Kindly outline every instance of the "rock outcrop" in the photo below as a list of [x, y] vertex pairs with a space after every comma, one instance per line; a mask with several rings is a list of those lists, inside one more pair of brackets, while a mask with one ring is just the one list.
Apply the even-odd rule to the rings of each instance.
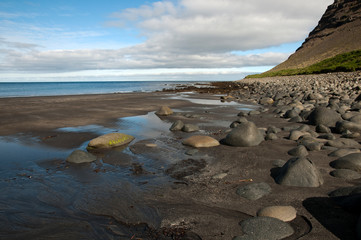
[[292, 69], [306, 67], [319, 62], [325, 59], [333, 57], [339, 54], [361, 49], [361, 42], [358, 37], [361, 36], [361, 1], [357, 0], [335, 0], [333, 4], [329, 6], [316, 27], [309, 35], [308, 37], [299, 49], [284, 62], [272, 69], [271, 71], [277, 71], [285, 69]]

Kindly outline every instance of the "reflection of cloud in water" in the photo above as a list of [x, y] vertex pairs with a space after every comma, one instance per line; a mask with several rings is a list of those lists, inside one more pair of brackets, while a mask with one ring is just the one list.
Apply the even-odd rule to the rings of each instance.
[[244, 111], [250, 111], [255, 109], [258, 108], [256, 105], [244, 104], [238, 103], [240, 102], [230, 101], [226, 101], [207, 99], [192, 98], [188, 95], [190, 94], [182, 94], [175, 96], [173, 95], [169, 97], [168, 98], [168, 99], [179, 100], [186, 100], [196, 104], [206, 105], [219, 106], [233, 106], [237, 107], [237, 109]]

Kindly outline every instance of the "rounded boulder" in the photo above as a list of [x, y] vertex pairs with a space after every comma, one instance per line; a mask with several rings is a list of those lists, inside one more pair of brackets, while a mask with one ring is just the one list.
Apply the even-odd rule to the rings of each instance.
[[210, 147], [214, 147], [220, 145], [220, 143], [215, 139], [211, 137], [207, 136], [194, 135], [196, 136], [192, 136], [183, 141], [183, 145], [199, 148], [206, 147], [204, 148]]
[[235, 128], [228, 134], [224, 140], [224, 143], [231, 146], [244, 147], [258, 146], [264, 139], [263, 135], [256, 126], [253, 122], [244, 122]]
[[110, 148], [118, 147], [124, 145], [128, 144], [135, 139], [134, 138], [133, 136], [132, 136], [120, 133], [110, 133], [98, 137], [90, 141], [88, 145], [88, 149]]

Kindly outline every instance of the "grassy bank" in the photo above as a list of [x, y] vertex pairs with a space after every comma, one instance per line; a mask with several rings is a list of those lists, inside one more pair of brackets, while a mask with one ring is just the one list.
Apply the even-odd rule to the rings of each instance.
[[358, 51], [354, 51], [342, 54], [337, 55], [334, 57], [326, 59], [318, 63], [312, 65], [308, 67], [297, 69], [289, 69], [272, 72], [267, 72], [260, 74], [256, 74], [247, 76], [246, 78], [258, 78], [280, 76], [305, 75], [310, 74], [315, 74], [335, 72], [350, 72], [354, 71], [361, 70], [361, 50], [356, 50]]

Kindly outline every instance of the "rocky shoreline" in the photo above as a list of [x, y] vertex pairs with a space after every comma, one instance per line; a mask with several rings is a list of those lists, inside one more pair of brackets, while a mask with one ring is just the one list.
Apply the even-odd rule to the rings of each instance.
[[[38, 139], [40, 145], [66, 149], [67, 157], [54, 158], [35, 162], [29, 170], [25, 167], [13, 170], [15, 175], [11, 179], [5, 171], [0, 183], [4, 192], [0, 200], [2, 208], [0, 237], [10, 239], [44, 239], [48, 236], [58, 239], [90, 239], [266, 239], [360, 239], [361, 139], [361, 72], [244, 80], [230, 83], [213, 83], [209, 86], [186, 86], [157, 93], [15, 99], [0, 99], [4, 113], [2, 123], [9, 128], [1, 131], [5, 144], [14, 132], [23, 138]], [[127, 148], [86, 153], [86, 144], [99, 135], [99, 127], [90, 132], [95, 123], [107, 127], [104, 133], [125, 131], [125, 134], [136, 135]], [[10, 121], [22, 111], [30, 114], [26, 123]], [[88, 126], [77, 132], [59, 132], [54, 128]], [[140, 119], [113, 118], [148, 113]], [[117, 134], [116, 139], [106, 140], [111, 145], [121, 143]], [[47, 101], [52, 102], [53, 109], [43, 111]], [[97, 116], [101, 112], [107, 112], [106, 117]], [[92, 163], [84, 163], [83, 155]], [[127, 103], [122, 109], [119, 102]]]

